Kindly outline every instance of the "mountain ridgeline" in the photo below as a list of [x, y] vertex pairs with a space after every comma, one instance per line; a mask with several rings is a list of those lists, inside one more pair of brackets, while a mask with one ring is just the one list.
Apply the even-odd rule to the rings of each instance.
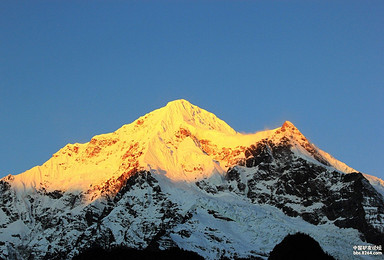
[[[342, 259], [360, 258], [353, 253], [355, 246], [384, 246], [384, 183], [381, 179], [356, 171], [315, 146], [290, 122], [285, 122], [280, 128], [249, 134], [240, 134], [213, 114], [184, 100], [176, 100], [124, 126], [112, 133], [95, 136], [88, 143], [67, 144], [43, 164], [18, 175], [9, 175], [0, 180], [0, 259], [83, 259], [87, 257], [106, 255], [112, 256], [127, 254], [140, 257], [173, 255], [178, 254], [196, 258], [213, 259], [266, 259], [270, 256], [279, 255], [289, 242], [282, 242], [285, 237], [299, 232], [307, 235], [319, 243], [312, 243], [321, 252], [329, 258]], [[281, 242], [278, 253], [270, 253]]]

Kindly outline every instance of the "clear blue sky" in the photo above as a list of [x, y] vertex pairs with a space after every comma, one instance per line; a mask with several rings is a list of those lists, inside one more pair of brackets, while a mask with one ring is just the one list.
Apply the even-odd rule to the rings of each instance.
[[145, 114], [164, 105], [171, 100], [183, 98], [214, 113], [239, 132], [251, 132], [280, 126], [285, 120], [290, 120], [316, 145], [358, 170], [384, 178], [383, 165], [384, 155], [384, 2], [375, 1], [124, 1], [0, 1], [0, 177], [22, 172], [49, 159], [51, 155], [68, 143], [87, 142], [96, 134], [111, 132]]

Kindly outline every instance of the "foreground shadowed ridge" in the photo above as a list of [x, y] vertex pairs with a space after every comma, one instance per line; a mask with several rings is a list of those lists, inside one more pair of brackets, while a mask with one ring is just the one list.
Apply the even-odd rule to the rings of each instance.
[[292, 235], [290, 234], [285, 237], [280, 243], [276, 245], [270, 254], [269, 260], [294, 260], [305, 259], [334, 260], [334, 258], [324, 252], [318, 242], [308, 235], [303, 233], [297, 233]]
[[165, 250], [147, 250], [149, 249], [141, 250], [123, 247], [117, 247], [110, 250], [106, 250], [99, 247], [93, 247], [74, 257], [73, 260], [100, 259], [112, 259], [116, 260], [123, 259], [176, 259], [192, 259], [203, 260], [204, 258], [200, 256], [196, 253], [178, 248], [173, 248]]

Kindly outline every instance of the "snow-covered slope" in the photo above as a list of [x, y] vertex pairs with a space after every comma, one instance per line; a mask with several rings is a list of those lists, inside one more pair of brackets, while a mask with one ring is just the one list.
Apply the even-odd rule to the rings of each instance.
[[[341, 172], [348, 173], [358, 172], [358, 171], [350, 167], [344, 163], [334, 158], [333, 156], [318, 148], [317, 149], [318, 151], [325, 160], [333, 167]], [[367, 174], [363, 174], [364, 176], [377, 191], [384, 196], [384, 181], [381, 179], [377, 177]]]
[[267, 257], [274, 245], [281, 241], [286, 234], [301, 231], [311, 234], [328, 252], [340, 259], [350, 259], [352, 245], [374, 244], [383, 242], [384, 208], [383, 196], [384, 183], [381, 179], [368, 175], [364, 176], [315, 146], [289, 121], [276, 129], [249, 134], [238, 133], [215, 115], [184, 100], [176, 100], [124, 126], [112, 133], [95, 136], [86, 144], [68, 144], [56, 153], [45, 163], [18, 175], [4, 177], [0, 182], [0, 242], [0, 257], [15, 259], [27, 258], [31, 256], [63, 259], [72, 257], [93, 244], [106, 248], [121, 245], [134, 248], [155, 247], [159, 249], [178, 247], [194, 251], [209, 259], [217, 259], [221, 257]]

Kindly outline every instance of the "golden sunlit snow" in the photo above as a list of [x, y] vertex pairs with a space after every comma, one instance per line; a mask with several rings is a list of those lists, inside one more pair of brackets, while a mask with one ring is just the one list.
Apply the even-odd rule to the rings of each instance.
[[[230, 126], [210, 112], [193, 105], [185, 100], [177, 100], [168, 103], [165, 107], [155, 110], [131, 123], [123, 126], [115, 132], [96, 136], [92, 138], [90, 142], [83, 144], [69, 144], [54, 154], [52, 158], [42, 165], [33, 168], [19, 175], [4, 177], [13, 181], [14, 185], [20, 189], [37, 189], [44, 188], [49, 191], [58, 190], [70, 190], [87, 192], [92, 195], [92, 199], [100, 195], [101, 190], [107, 192], [120, 187], [118, 181], [119, 176], [129, 177], [132, 172], [139, 170], [150, 170], [164, 175], [174, 181], [195, 181], [216, 173], [222, 174], [244, 156], [245, 148], [265, 138], [278, 139], [283, 135], [288, 136], [305, 152], [302, 148], [300, 143], [308, 140], [288, 121], [284, 123], [283, 127], [251, 134], [242, 134], [235, 131]], [[328, 161], [339, 170], [349, 173], [351, 168], [338, 161], [323, 151], [319, 150]]]

